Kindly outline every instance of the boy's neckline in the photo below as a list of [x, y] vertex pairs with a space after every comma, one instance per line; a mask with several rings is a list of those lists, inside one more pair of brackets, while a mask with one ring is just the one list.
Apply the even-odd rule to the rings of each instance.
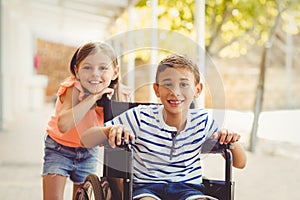
[[[190, 118], [189, 114], [190, 110], [188, 110], [188, 112], [185, 118], [184, 126], [183, 124], [180, 129], [179, 127], [178, 129], [178, 127], [174, 125], [174, 126], [167, 123], [164, 116], [164, 109], [163, 105], [162, 105], [159, 110], [159, 119], [168, 130], [175, 131], [177, 132], [177, 134], [185, 130], [190, 120]], [[176, 122], [173, 124], [177, 124]]]

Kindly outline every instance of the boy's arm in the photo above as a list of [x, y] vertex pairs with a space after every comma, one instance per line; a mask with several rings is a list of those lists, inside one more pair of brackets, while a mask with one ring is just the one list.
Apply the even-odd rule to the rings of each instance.
[[233, 145], [233, 149], [231, 150], [233, 158], [233, 166], [241, 169], [245, 167], [247, 162], [247, 157], [244, 149], [241, 144], [238, 143], [238, 142], [240, 138], [240, 134], [235, 133], [230, 131], [226, 129], [223, 129], [213, 136], [214, 138], [219, 140], [220, 144], [231, 144]]
[[237, 168], [243, 169], [246, 165], [247, 161], [247, 157], [243, 147], [242, 146], [242, 145], [237, 142], [232, 144], [234, 145], [234, 148], [230, 151], [232, 152], [233, 160], [233, 166]]

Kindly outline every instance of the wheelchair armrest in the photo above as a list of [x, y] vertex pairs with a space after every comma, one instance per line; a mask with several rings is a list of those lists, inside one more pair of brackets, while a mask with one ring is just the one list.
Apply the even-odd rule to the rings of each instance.
[[233, 145], [229, 144], [220, 144], [218, 140], [210, 138], [206, 140], [203, 144], [201, 148], [201, 153], [223, 153], [227, 150], [225, 149], [233, 149]]
[[216, 198], [223, 200], [233, 200], [234, 183], [232, 180], [232, 163], [233, 159], [231, 149], [233, 149], [233, 145], [231, 144], [220, 144], [218, 140], [213, 139], [209, 139], [204, 142], [201, 149], [201, 152], [206, 154], [209, 153], [222, 153], [225, 159], [225, 176], [224, 181], [220, 180], [215, 180], [203, 179], [203, 183], [205, 187], [204, 193], [210, 195], [210, 196], [214, 196], [214, 194], [219, 194], [215, 196], [218, 197]]

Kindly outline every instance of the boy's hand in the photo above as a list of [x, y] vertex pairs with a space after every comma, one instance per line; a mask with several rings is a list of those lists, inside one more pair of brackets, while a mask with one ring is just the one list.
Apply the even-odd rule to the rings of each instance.
[[232, 144], [238, 141], [239, 141], [239, 140], [241, 136], [238, 134], [228, 130], [229, 129], [222, 129], [224, 130], [220, 130], [217, 134], [213, 136], [213, 138], [219, 140], [219, 143], [222, 144]]
[[110, 129], [108, 137], [108, 140], [111, 147], [114, 148], [117, 146], [115, 145], [121, 145], [122, 140], [122, 136], [125, 143], [129, 143], [129, 141], [134, 142], [135, 136], [127, 129], [124, 126], [120, 125], [113, 125]]

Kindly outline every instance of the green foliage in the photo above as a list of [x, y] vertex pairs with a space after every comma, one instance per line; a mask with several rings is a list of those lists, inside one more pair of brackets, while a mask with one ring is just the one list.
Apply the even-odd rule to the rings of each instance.
[[222, 56], [238, 56], [246, 53], [248, 48], [255, 43], [262, 44], [267, 40], [268, 30], [272, 27], [275, 18], [278, 13], [276, 2], [272, 0], [249, 1], [243, 0], [238, 1], [220, 0], [217, 5], [215, 1], [211, 0], [206, 3], [206, 24], [208, 28], [206, 32], [207, 51], [213, 55], [218, 54]]
[[[205, 31], [206, 49], [209, 54], [213, 56], [215, 55], [227, 57], [236, 57], [246, 53], [251, 46], [255, 44], [262, 45], [270, 38], [270, 30], [273, 25], [278, 14], [283, 14], [283, 27], [288, 30], [286, 25], [293, 15], [293, 20], [296, 24], [300, 22], [300, 18], [290, 13], [297, 13], [300, 9], [300, 0], [206, 0], [205, 5], [205, 22], [206, 26]], [[195, 0], [158, 0], [159, 8], [158, 15], [159, 21], [158, 28], [172, 30], [186, 35], [195, 39], [195, 28], [194, 24], [195, 14]], [[145, 0], [141, 0], [136, 7], [139, 10], [145, 11], [151, 9], [150, 1]], [[295, 34], [298, 30], [297, 26], [292, 30]], [[141, 23], [145, 25], [150, 23]], [[147, 20], [150, 20], [150, 15]]]

